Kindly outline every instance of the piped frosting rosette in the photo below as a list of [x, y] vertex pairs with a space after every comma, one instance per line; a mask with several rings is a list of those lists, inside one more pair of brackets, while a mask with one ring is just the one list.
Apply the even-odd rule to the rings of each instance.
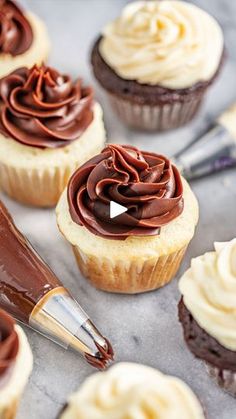
[[[160, 228], [169, 223], [181, 214], [183, 210], [183, 189], [179, 171], [163, 156], [148, 152], [143, 152], [131, 146], [122, 146], [110, 144], [101, 153], [82, 166], [71, 178], [68, 188], [68, 198], [71, 216], [74, 222], [84, 226], [90, 231], [105, 238], [120, 239], [132, 236], [141, 236], [156, 235], [160, 233]], [[111, 220], [110, 213], [110, 205], [111, 201], [126, 207], [127, 212]]]
[[15, 324], [14, 320], [4, 311], [0, 309], [0, 415], [1, 419], [6, 419], [15, 417], [19, 402], [27, 382], [32, 369], [33, 360], [31, 350], [25, 334], [21, 328]]
[[29, 22], [20, 9], [14, 1], [6, 0], [0, 0], [0, 54], [9, 54], [13, 56], [17, 55], [22, 54], [29, 49], [32, 43], [33, 39], [33, 32], [31, 26]]
[[36, 64], [40, 64], [47, 60], [50, 47], [47, 30], [44, 22], [35, 15], [27, 11], [25, 11], [19, 6], [17, 1], [9, 0], [0, 0], [0, 79], [13, 71], [23, 66], [29, 68]]
[[190, 269], [182, 276], [180, 283], [180, 290], [183, 296], [184, 303], [196, 321], [208, 334], [216, 339], [221, 345], [230, 350], [236, 351], [236, 238], [231, 241], [224, 243], [215, 243], [215, 251], [207, 253], [192, 260]]
[[184, 89], [192, 86], [200, 81], [206, 81], [211, 79], [217, 71], [222, 55], [224, 43], [222, 30], [214, 18], [196, 6], [182, 1], [152, 1], [137, 1], [130, 4], [125, 7], [120, 17], [105, 27], [99, 49], [103, 58], [118, 75], [127, 80], [135, 80], [142, 84], [158, 85], [172, 89]]
[[77, 393], [71, 396], [69, 400], [68, 405], [60, 419], [74, 419], [78, 418], [83, 419], [91, 418], [96, 419], [147, 419], [151, 418], [166, 419], [204, 419], [203, 410], [195, 395], [185, 383], [174, 377], [167, 376], [154, 369], [141, 365], [129, 363], [120, 363], [111, 368], [106, 373], [99, 373], [92, 376], [86, 380]]
[[0, 381], [6, 371], [11, 368], [14, 364], [16, 357], [18, 353], [19, 345], [19, 341], [18, 336], [14, 327], [14, 323], [13, 319], [9, 316], [4, 311], [0, 310]]
[[9, 136], [22, 143], [33, 147], [54, 148], [67, 145], [71, 142], [79, 138], [93, 120], [93, 91], [91, 87], [83, 87], [81, 79], [73, 82], [69, 76], [60, 74], [57, 70], [43, 65], [42, 67], [35, 66], [31, 69], [23, 68], [17, 70], [7, 76], [0, 81], [0, 132], [7, 136]]

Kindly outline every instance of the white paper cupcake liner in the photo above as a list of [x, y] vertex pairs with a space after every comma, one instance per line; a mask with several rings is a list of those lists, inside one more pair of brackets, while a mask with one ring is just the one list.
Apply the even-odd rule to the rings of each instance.
[[32, 169], [11, 167], [0, 163], [0, 168], [1, 186], [3, 191], [14, 200], [26, 205], [42, 207], [52, 207], [56, 205], [62, 192], [63, 192], [69, 178], [75, 169], [74, 165], [48, 169]]
[[164, 286], [172, 280], [179, 268], [187, 248], [187, 244], [185, 246], [170, 254], [160, 256], [160, 257], [143, 260], [120, 260], [115, 262], [114, 260], [107, 257], [99, 258], [94, 255], [87, 255], [77, 246], [73, 246], [73, 250], [80, 270], [85, 277], [87, 277], [96, 288], [106, 291], [118, 293], [126, 293], [131, 294], [145, 292], [157, 289]]
[[148, 105], [137, 104], [119, 97], [112, 94], [108, 93], [111, 104], [113, 108], [123, 122], [136, 129], [150, 131], [164, 131], [174, 129], [186, 124], [195, 116], [202, 102], [204, 94], [195, 96], [191, 100], [183, 102], [175, 102], [171, 104], [156, 105], [152, 106]]
[[219, 386], [234, 397], [236, 397], [236, 372], [231, 372], [233, 371], [223, 369], [223, 370], [208, 363], [206, 363], [206, 367], [209, 374]]

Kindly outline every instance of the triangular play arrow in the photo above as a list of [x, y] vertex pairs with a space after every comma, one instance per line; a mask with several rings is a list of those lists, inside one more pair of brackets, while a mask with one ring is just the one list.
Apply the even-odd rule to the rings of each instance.
[[110, 201], [110, 217], [111, 219], [116, 217], [122, 214], [123, 213], [125, 213], [128, 209], [125, 207], [113, 201]]

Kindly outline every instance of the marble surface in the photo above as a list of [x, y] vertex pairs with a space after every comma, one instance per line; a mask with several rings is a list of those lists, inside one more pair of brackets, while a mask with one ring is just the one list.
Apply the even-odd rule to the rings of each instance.
[[[146, 364], [182, 378], [190, 385], [200, 398], [208, 414], [208, 419], [236, 419], [236, 401], [216, 387], [207, 374], [203, 364], [193, 358], [192, 354], [186, 349], [177, 317], [177, 304], [179, 297], [176, 280], [162, 290], [143, 295], [127, 296], [112, 295], [95, 290], [79, 273], [70, 248], [58, 233], [53, 210], [41, 210], [24, 207], [0, 195], [14, 216], [17, 224], [29, 238], [40, 253], [74, 294], [103, 333], [110, 338], [116, 353], [116, 361], [132, 361]], [[47, 23], [53, 47], [50, 59], [50, 63], [75, 76], [80, 75], [90, 82], [92, 78], [89, 66], [88, 52], [94, 38], [104, 23], [115, 16], [126, 2], [122, 0], [21, 0], [23, 4], [43, 18]], [[205, 8], [218, 18], [224, 28], [228, 53], [227, 62], [221, 76], [210, 92], [206, 102], [199, 115], [190, 125], [177, 131], [161, 135], [138, 134], [127, 129], [121, 124], [110, 110], [102, 91], [97, 87], [96, 93], [104, 108], [108, 138], [114, 142], [128, 143], [150, 150], [162, 152], [171, 155], [205, 129], [215, 116], [236, 98], [236, 80], [235, 76], [236, 56], [235, 40], [236, 36], [236, 2], [229, 0], [197, 0], [193, 2]], [[21, 404], [18, 419], [51, 419], [55, 418], [69, 394], [76, 389], [93, 370], [78, 355], [64, 350], [35, 333], [26, 329], [34, 354], [34, 370]], [[236, 178], [236, 170], [231, 170], [202, 180], [192, 182], [192, 186], [199, 200], [201, 213], [200, 222], [181, 269], [177, 277], [188, 267], [191, 257], [198, 255], [212, 248], [214, 240], [227, 240], [235, 236]]]

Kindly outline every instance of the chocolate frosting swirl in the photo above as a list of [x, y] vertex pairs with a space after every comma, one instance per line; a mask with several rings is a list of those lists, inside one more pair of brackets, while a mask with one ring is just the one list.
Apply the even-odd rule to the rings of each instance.
[[15, 324], [13, 318], [8, 315], [4, 310], [0, 310], [0, 376], [11, 366], [15, 359], [17, 355], [19, 347], [19, 343], [18, 336], [14, 328]]
[[13, 56], [16, 56], [22, 54], [29, 49], [32, 43], [33, 39], [33, 34], [31, 26], [27, 19], [19, 8], [14, 1], [8, 0], [0, 0], [0, 53], [7, 53]]
[[80, 78], [74, 83], [68, 75], [62, 75], [54, 69], [43, 65], [41, 67], [35, 66], [29, 69], [23, 67], [11, 73], [0, 81], [0, 132], [6, 136], [12, 137], [19, 142], [30, 146], [42, 148], [55, 148], [67, 145], [71, 142], [79, 138], [89, 125], [93, 119], [93, 91], [91, 87], [83, 87]]
[[[183, 210], [183, 189], [180, 175], [177, 169], [164, 156], [148, 152], [140, 151], [133, 147], [110, 144], [98, 155], [91, 159], [76, 171], [69, 181], [68, 190], [68, 198], [70, 214], [74, 222], [84, 226], [94, 234], [110, 239], [124, 239], [130, 236], [140, 236], [159, 235], [161, 227], [167, 224], [180, 215]], [[111, 200], [126, 207], [128, 211], [114, 218], [110, 219], [110, 204]]]

